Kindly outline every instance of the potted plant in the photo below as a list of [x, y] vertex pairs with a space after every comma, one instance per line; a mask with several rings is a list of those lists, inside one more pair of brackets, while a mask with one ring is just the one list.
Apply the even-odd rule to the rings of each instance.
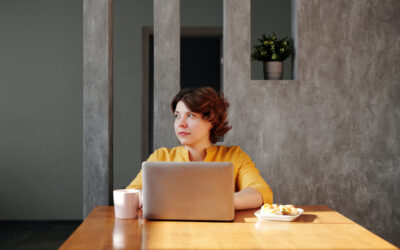
[[282, 79], [283, 71], [283, 61], [289, 57], [293, 54], [293, 40], [287, 37], [279, 39], [274, 32], [272, 35], [267, 36], [263, 33], [260, 38], [256, 39], [261, 43], [258, 45], [253, 45], [254, 50], [252, 54], [252, 60], [263, 61], [264, 79]]

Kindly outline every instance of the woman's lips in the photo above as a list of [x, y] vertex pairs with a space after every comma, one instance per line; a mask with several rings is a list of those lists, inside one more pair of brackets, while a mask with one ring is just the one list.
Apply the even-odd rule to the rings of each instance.
[[186, 136], [190, 134], [191, 133], [183, 132], [179, 132], [178, 135], [181, 136]]

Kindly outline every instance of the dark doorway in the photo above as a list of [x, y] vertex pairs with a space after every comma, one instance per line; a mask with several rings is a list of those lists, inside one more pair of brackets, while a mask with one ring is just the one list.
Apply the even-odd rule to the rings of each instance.
[[180, 88], [191, 87], [202, 87], [209, 86], [214, 88], [218, 93], [221, 89], [221, 37], [181, 37], [181, 53], [180, 58], [181, 62], [180, 81]]

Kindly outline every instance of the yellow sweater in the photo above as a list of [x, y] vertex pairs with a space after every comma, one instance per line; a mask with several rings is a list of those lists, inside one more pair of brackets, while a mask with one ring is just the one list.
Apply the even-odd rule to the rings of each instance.
[[[250, 187], [259, 191], [262, 195], [264, 203], [273, 203], [273, 195], [272, 191], [268, 185], [264, 180], [253, 162], [247, 154], [238, 146], [221, 146], [211, 145], [207, 150], [207, 154], [204, 160], [206, 162], [232, 162], [234, 167], [235, 189], [237, 191]], [[186, 162], [190, 161], [188, 150], [182, 146], [178, 146], [171, 149], [167, 148], [161, 148], [157, 150], [152, 154], [150, 156], [147, 161], [177, 161]], [[126, 188], [131, 188], [142, 189], [142, 173], [141, 170], [136, 177]]]

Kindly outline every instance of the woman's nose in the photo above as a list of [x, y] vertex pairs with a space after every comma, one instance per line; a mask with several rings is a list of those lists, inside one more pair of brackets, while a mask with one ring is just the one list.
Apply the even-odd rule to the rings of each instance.
[[178, 125], [178, 126], [183, 128], [187, 127], [187, 123], [185, 118], [181, 118], [180, 120], [179, 118]]

